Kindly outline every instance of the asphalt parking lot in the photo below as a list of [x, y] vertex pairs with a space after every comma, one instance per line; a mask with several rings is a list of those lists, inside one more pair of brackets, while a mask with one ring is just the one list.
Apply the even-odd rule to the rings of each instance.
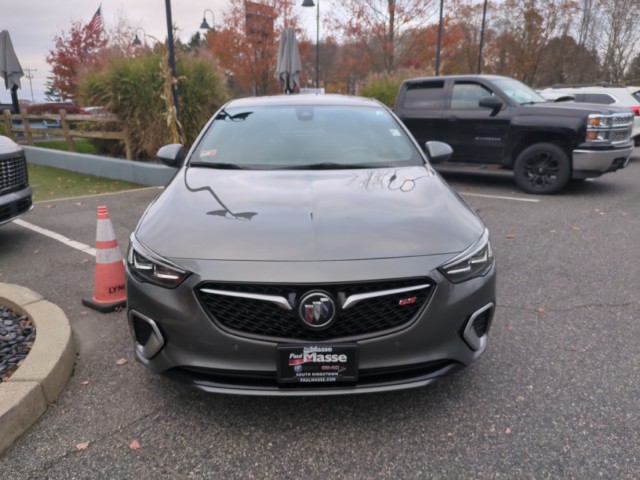
[[[458, 172], [443, 174], [488, 224], [498, 264], [498, 306], [485, 355], [470, 368], [424, 388], [392, 393], [326, 398], [264, 398], [211, 395], [187, 389], [152, 374], [135, 361], [124, 312], [101, 314], [82, 306], [81, 299], [93, 295], [94, 258], [30, 228], [39, 226], [90, 246], [95, 243], [96, 206], [107, 205], [123, 254], [135, 222], [159, 190], [155, 189], [38, 204], [23, 220], [0, 228], [0, 281], [27, 286], [61, 307], [69, 318], [79, 349], [75, 371], [62, 395], [27, 433], [0, 456], [0, 477], [9, 479], [108, 478], [164, 479], [203, 478], [595, 478], [636, 479], [640, 470], [640, 227], [640, 158], [635, 158], [626, 170], [577, 184], [558, 196], [536, 197], [520, 193], [509, 176]], [[141, 448], [129, 448], [136, 439]]]

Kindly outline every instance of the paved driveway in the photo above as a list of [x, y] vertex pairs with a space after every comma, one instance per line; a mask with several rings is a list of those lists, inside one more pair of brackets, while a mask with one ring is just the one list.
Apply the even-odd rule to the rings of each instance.
[[[81, 306], [81, 299], [93, 293], [94, 258], [14, 223], [0, 229], [0, 281], [25, 285], [63, 308], [70, 320], [80, 348], [76, 369], [61, 397], [33, 427], [0, 457], [0, 478], [38, 478], [308, 478], [637, 478], [640, 470], [640, 274], [640, 161], [636, 160], [625, 170], [573, 186], [560, 196], [532, 197], [518, 192], [509, 176], [450, 174], [445, 176], [490, 225], [498, 265], [498, 306], [486, 354], [471, 368], [421, 389], [392, 393], [338, 398], [249, 398], [206, 394], [186, 389], [148, 372], [135, 362], [124, 313], [100, 314]], [[96, 206], [107, 205], [123, 252], [136, 221], [157, 190], [144, 191], [40, 204], [23, 220], [86, 244], [95, 243]], [[134, 439], [140, 441], [141, 449], [128, 448]], [[90, 442], [86, 450], [75, 449], [81, 442]], [[121, 357], [130, 360], [123, 366], [115, 364]]]

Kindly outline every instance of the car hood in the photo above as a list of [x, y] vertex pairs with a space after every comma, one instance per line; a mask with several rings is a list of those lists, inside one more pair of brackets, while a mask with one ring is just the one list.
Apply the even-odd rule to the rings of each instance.
[[372, 259], [430, 255], [455, 254], [472, 245], [482, 234], [484, 226], [477, 216], [429, 166], [386, 169], [330, 170], [318, 171], [254, 171], [220, 170], [190, 167], [181, 169], [167, 188], [149, 207], [140, 221], [135, 234], [138, 240], [157, 254], [175, 261], [182, 259], [257, 261], [326, 261]]
[[624, 107], [619, 107], [599, 104], [576, 102], [542, 102], [538, 103], [524, 105], [530, 114], [543, 115], [563, 115], [574, 116], [578, 113], [583, 114], [585, 118], [590, 114], [603, 114], [608, 115], [618, 113], [628, 113], [631, 109]]

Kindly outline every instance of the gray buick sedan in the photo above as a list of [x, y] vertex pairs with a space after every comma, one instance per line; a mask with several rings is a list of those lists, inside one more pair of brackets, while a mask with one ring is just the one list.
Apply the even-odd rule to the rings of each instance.
[[424, 152], [390, 110], [375, 100], [335, 95], [290, 95], [232, 100], [211, 118], [189, 152], [174, 143], [158, 150], [161, 161], [178, 169], [172, 181], [144, 213], [131, 237], [127, 260], [128, 316], [137, 359], [153, 371], [210, 392], [258, 395], [328, 395], [387, 391], [421, 386], [470, 364], [484, 352], [495, 306], [495, 264], [486, 227], [476, 214], [433, 170], [428, 160], [442, 161], [452, 153], [447, 144], [428, 142]]

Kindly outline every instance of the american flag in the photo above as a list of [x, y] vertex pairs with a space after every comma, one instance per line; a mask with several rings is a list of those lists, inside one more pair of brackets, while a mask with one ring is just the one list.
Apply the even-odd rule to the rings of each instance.
[[94, 33], [100, 33], [103, 29], [102, 17], [101, 12], [101, 5], [99, 7], [89, 23], [87, 24], [86, 28], [89, 32]]

